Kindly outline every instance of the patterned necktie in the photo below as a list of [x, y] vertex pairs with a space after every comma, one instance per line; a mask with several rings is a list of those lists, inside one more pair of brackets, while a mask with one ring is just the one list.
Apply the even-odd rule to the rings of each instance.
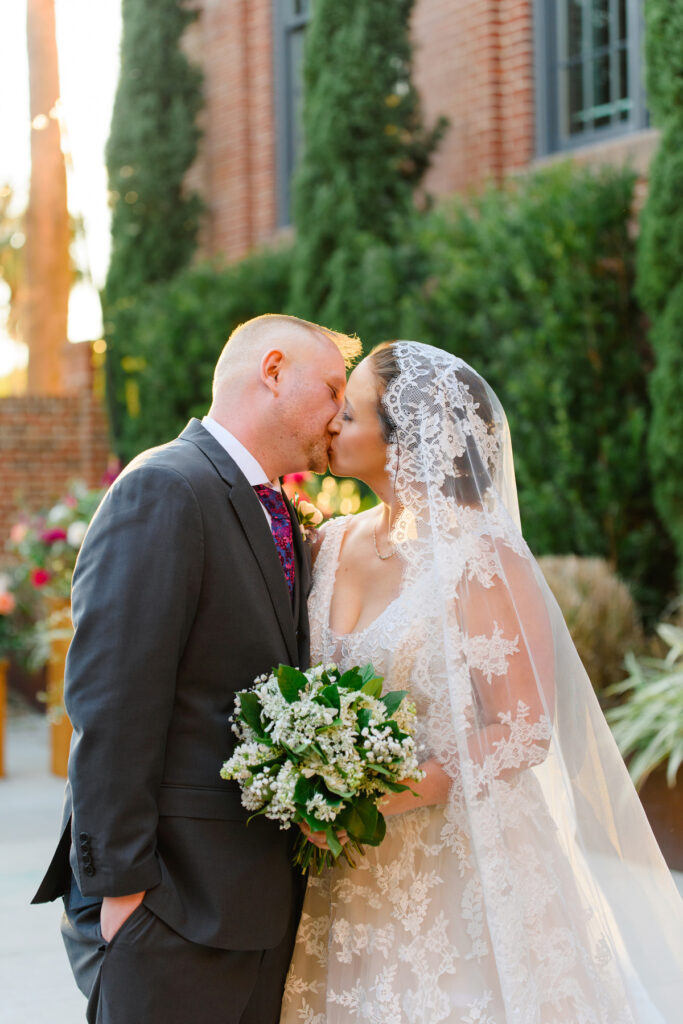
[[291, 596], [294, 594], [295, 576], [292, 524], [285, 502], [280, 492], [266, 485], [255, 485], [254, 489], [260, 501], [271, 517], [271, 528], [277, 551]]

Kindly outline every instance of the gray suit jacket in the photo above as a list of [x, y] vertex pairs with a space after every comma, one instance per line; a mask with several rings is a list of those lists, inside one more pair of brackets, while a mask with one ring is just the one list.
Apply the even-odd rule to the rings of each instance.
[[279, 943], [298, 899], [299, 882], [290, 865], [292, 835], [261, 816], [247, 825], [236, 783], [221, 781], [218, 771], [236, 742], [227, 724], [235, 691], [250, 686], [255, 677], [281, 662], [308, 666], [309, 642], [306, 598], [310, 584], [310, 563], [292, 510], [297, 582], [293, 606], [267, 521], [253, 490], [228, 454], [197, 420], [192, 420], [177, 440], [136, 457], [106, 494], [85, 537], [73, 578], [72, 605], [75, 634], [67, 657], [65, 704], [74, 727], [61, 841], [33, 902], [54, 900], [68, 889], [72, 869], [83, 895], [97, 897], [147, 890], [145, 904], [188, 940], [228, 949], [267, 949]]

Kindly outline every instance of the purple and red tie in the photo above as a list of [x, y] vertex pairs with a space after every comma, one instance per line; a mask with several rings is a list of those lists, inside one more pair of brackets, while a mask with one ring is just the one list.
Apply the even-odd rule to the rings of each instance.
[[260, 501], [271, 517], [271, 529], [277, 550], [291, 597], [294, 593], [295, 579], [295, 566], [293, 544], [292, 524], [282, 493], [266, 485], [255, 485], [254, 489]]

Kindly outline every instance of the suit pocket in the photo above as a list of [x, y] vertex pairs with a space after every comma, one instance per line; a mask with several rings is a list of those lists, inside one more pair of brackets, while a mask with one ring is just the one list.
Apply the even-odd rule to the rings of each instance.
[[[120, 937], [135, 931], [138, 920], [145, 917], [149, 912], [142, 901], [131, 913], [120, 926], [108, 942], [102, 937], [105, 950], [109, 949], [118, 941]], [[101, 935], [101, 925], [99, 929]]]
[[196, 787], [175, 785], [161, 785], [159, 800], [159, 817], [178, 817], [238, 821], [246, 822], [249, 813], [242, 807], [239, 792], [232, 789], [226, 784], [225, 788]]

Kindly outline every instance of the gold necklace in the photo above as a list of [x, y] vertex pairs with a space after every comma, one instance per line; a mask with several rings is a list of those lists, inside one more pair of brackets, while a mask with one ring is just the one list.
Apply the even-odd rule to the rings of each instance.
[[375, 550], [377, 557], [381, 560], [387, 560], [392, 557], [396, 553], [396, 549], [392, 546], [390, 553], [386, 555], [382, 555], [379, 551], [377, 543], [376, 534], [376, 523], [373, 529], [373, 539]]

